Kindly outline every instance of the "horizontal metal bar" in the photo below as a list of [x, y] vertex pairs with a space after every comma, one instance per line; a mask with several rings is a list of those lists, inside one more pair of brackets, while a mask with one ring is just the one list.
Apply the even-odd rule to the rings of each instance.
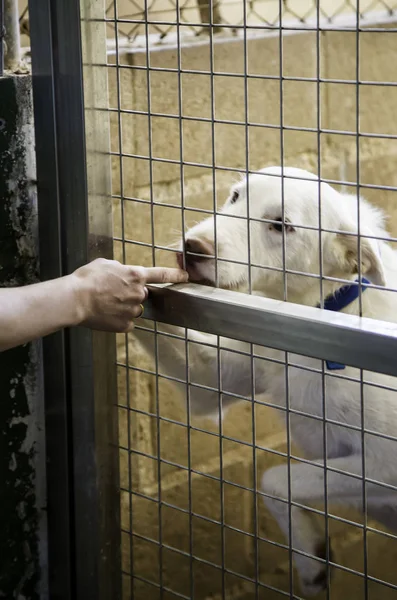
[[[235, 32], [246, 30], [252, 32], [277, 34], [281, 31], [294, 33], [310, 31], [353, 32], [359, 31], [360, 33], [384, 31], [390, 31], [383, 26], [395, 22], [395, 10], [391, 9], [388, 15], [379, 12], [367, 13], [364, 18], [368, 18], [366, 25], [357, 24], [356, 14], [346, 15], [330, 21], [330, 17], [324, 15], [318, 24], [315, 18], [309, 17], [307, 21], [300, 20], [295, 24], [296, 19], [287, 19], [285, 24], [278, 20], [273, 23], [262, 22], [258, 24], [241, 22], [237, 23], [219, 22], [215, 26]], [[204, 29], [210, 29], [214, 24], [191, 20], [178, 23], [177, 20], [156, 19], [152, 18], [147, 19], [143, 13], [141, 18], [118, 17], [117, 19], [105, 17], [101, 22], [105, 22], [110, 26], [117, 24], [142, 25], [146, 24], [159, 27], [174, 27], [178, 24], [184, 30], [199, 28]], [[233, 33], [225, 40], [232, 42], [241, 39]], [[173, 41], [177, 38], [174, 33]], [[125, 35], [126, 42], [129, 35]], [[379, 26], [370, 26], [375, 23]], [[397, 28], [389, 28], [395, 31]], [[154, 33], [153, 37], [159, 34]], [[214, 41], [218, 41], [216, 37]]]
[[[210, 163], [199, 163], [190, 161], [156, 157], [147, 155], [136, 154], [121, 152], [110, 151], [108, 155], [120, 158], [120, 157], [132, 159], [141, 160], [153, 163], [171, 164], [204, 169], [211, 171], [215, 168], [218, 171], [244, 174], [246, 176], [253, 174], [265, 175], [263, 172], [250, 169], [246, 169], [238, 167], [230, 167], [222, 165], [215, 165], [215, 167]], [[330, 179], [321, 177], [320, 182], [327, 183], [333, 185], [341, 185], [357, 189], [374, 189], [388, 191], [397, 191], [397, 186], [359, 183], [334, 179]], [[266, 173], [266, 176], [282, 178], [283, 180], [290, 179], [305, 181], [314, 181], [307, 177], [282, 174]], [[283, 126], [280, 131], [284, 129]]]
[[397, 324], [388, 322], [322, 310], [316, 308], [194, 284], [186, 284], [175, 286], [149, 286], [150, 293], [145, 305], [145, 318], [209, 333], [315, 358], [340, 362], [350, 366], [393, 376], [397, 376]]
[[[322, 128], [308, 127], [302, 127], [277, 124], [263, 123], [252, 121], [242, 121], [204, 117], [191, 116], [168, 113], [160, 113], [146, 110], [124, 109], [120, 109], [116, 108], [105, 108], [100, 112], [112, 112], [118, 114], [134, 115], [139, 116], [152, 117], [182, 121], [211, 123], [241, 127], [251, 127], [267, 129], [321, 134], [322, 135], [335, 135], [375, 139], [397, 139], [397, 135], [391, 134], [372, 133]], [[397, 87], [397, 83], [393, 85]]]
[[[106, 63], [100, 63], [96, 62], [94, 66], [111, 69], [120, 70], [148, 71], [155, 72], [188, 74], [199, 75], [223, 78], [235, 78], [259, 80], [280, 81], [288, 81], [312, 83], [351, 85], [389, 87], [397, 87], [397, 82], [393, 81], [383, 81], [358, 79], [345, 79], [329, 78], [321, 76], [306, 77], [302, 76], [278, 74], [280, 75], [273, 75], [253, 73], [246, 73], [210, 70], [204, 70], [184, 68], [179, 69], [170, 67], [165, 67], [151, 66], [132, 64]], [[129, 112], [126, 108], [119, 112]], [[107, 55], [112, 55], [109, 51]], [[113, 111], [119, 109], [109, 109]]]

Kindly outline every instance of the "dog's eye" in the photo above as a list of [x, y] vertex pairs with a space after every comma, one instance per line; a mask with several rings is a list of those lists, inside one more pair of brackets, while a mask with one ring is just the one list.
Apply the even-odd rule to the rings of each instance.
[[282, 232], [283, 227], [283, 223], [281, 217], [280, 219], [276, 219], [277, 222], [270, 224], [270, 228], [275, 230], [279, 232]]
[[286, 232], [290, 232], [294, 231], [294, 228], [290, 225], [289, 225], [287, 221], [283, 222], [283, 220], [281, 217], [274, 220], [276, 222], [269, 224], [269, 228], [270, 230], [274, 230], [280, 233], [283, 231], [283, 227], [285, 226], [285, 230]]
[[237, 201], [239, 197], [239, 193], [238, 191], [234, 191], [234, 192], [232, 196], [230, 201], [232, 205], [233, 204]]

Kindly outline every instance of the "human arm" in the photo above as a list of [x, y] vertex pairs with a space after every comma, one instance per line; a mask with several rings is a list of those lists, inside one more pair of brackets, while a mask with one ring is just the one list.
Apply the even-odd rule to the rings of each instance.
[[155, 268], [122, 265], [116, 261], [97, 259], [64, 277], [23, 287], [0, 289], [0, 351], [19, 345], [49, 334], [65, 327], [82, 325], [95, 329], [118, 332], [125, 332], [133, 330], [133, 320], [141, 315], [141, 304], [147, 297], [146, 283], [179, 283], [187, 281], [187, 274], [179, 269]]

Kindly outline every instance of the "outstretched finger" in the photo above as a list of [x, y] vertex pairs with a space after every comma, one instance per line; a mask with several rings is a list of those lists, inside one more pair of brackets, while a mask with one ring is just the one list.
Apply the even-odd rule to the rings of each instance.
[[175, 268], [155, 267], [145, 268], [145, 277], [146, 283], [182, 283], [188, 281], [188, 273], [180, 269]]

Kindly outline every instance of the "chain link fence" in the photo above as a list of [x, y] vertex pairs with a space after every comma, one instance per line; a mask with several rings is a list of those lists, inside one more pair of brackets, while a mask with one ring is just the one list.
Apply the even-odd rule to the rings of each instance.
[[140, 36], [145, 37], [147, 33], [157, 35], [160, 41], [173, 32], [178, 24], [182, 29], [181, 34], [198, 36], [207, 34], [210, 25], [217, 25], [214, 31], [219, 33], [223, 30], [229, 33], [238, 34], [238, 30], [248, 27], [253, 28], [270, 28], [279, 27], [281, 23], [302, 26], [318, 19], [331, 24], [335, 22], [341, 17], [355, 16], [359, 13], [360, 19], [365, 20], [375, 13], [382, 13], [382, 16], [392, 16], [397, 9], [397, 2], [393, 0], [329, 0], [250, 0], [243, 2], [236, 0], [216, 0], [212, 2], [205, 0], [116, 0], [111, 0], [107, 9], [107, 16], [109, 24], [114, 30], [116, 21], [118, 33], [124, 36], [132, 43], [136, 43]]
[[[279, 27], [280, 23], [302, 27], [319, 18], [325, 23], [336, 24], [340, 18], [359, 15], [363, 22], [370, 19], [373, 14], [377, 13], [383, 17], [393, 16], [397, 11], [397, 0], [248, 0], [244, 2], [237, 0], [172, 0], [108, 0], [106, 14], [110, 39], [114, 38], [116, 29], [119, 35], [127, 42], [138, 46], [141, 39], [143, 44], [147, 34], [151, 36], [153, 43], [160, 43], [175, 32], [179, 24], [182, 36], [205, 36], [209, 30], [209, 25], [217, 25], [213, 30], [217, 34], [223, 32], [236, 35], [245, 27], [262, 29]], [[27, 2], [20, 2], [20, 22], [23, 47], [29, 44], [29, 24]]]

